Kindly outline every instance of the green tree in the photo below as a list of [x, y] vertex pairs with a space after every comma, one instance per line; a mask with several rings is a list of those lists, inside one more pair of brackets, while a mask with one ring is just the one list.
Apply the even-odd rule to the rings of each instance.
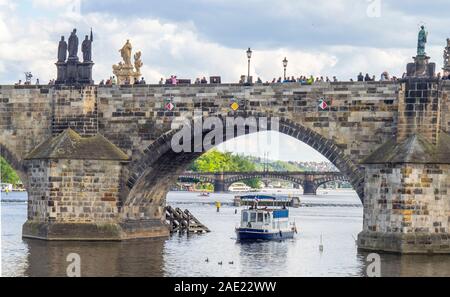
[[[195, 172], [239, 172], [256, 171], [256, 167], [254, 163], [247, 158], [243, 156], [238, 155], [234, 155], [228, 152], [224, 153], [218, 151], [214, 149], [204, 154], [193, 163], [188, 169]], [[260, 188], [260, 179], [249, 179], [242, 182], [253, 188]]]
[[15, 185], [19, 184], [20, 183], [20, 179], [18, 175], [6, 161], [3, 157], [0, 156], [0, 182], [5, 183], [9, 183]]

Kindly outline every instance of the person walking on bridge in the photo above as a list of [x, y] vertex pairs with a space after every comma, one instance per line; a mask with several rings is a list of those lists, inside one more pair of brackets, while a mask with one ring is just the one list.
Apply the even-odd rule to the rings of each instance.
[[357, 78], [357, 81], [361, 82], [364, 81], [364, 77], [362, 73], [363, 72], [360, 72]]

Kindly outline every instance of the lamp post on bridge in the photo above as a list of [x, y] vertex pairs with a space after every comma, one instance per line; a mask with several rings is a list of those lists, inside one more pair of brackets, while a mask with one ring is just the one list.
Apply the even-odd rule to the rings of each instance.
[[286, 70], [288, 62], [287, 58], [285, 57], [283, 61], [281, 62], [283, 62], [284, 72], [284, 80], [286, 80]]
[[250, 83], [250, 62], [252, 55], [252, 51], [250, 47], [249, 47], [246, 53], [247, 53], [248, 63], [248, 70], [247, 83]]

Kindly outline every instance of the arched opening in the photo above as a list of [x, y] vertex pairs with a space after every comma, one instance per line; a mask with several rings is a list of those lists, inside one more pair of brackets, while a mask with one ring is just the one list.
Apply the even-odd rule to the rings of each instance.
[[338, 179], [321, 182], [317, 184], [318, 189], [352, 189], [352, 187], [350, 183], [345, 178], [343, 179]]
[[179, 177], [176, 183], [173, 187], [176, 191], [185, 191], [194, 192], [198, 191], [205, 192], [210, 192], [214, 191], [214, 180], [211, 179], [200, 175], [189, 175], [185, 174], [180, 176]]
[[11, 201], [23, 203], [27, 200], [27, 196], [28, 182], [27, 177], [24, 166], [22, 164], [4, 145], [0, 144], [0, 188], [2, 201]]
[[[175, 129], [163, 135], [144, 150], [142, 156], [131, 163], [128, 168], [129, 176], [125, 182], [127, 188], [124, 204], [124, 215], [128, 218], [147, 218], [152, 219], [161, 217], [165, 203], [165, 198], [170, 187], [194, 160], [204, 153], [195, 142], [195, 137], [200, 136], [203, 140], [213, 129], [194, 130], [195, 124], [191, 123], [190, 128], [191, 132], [191, 152], [176, 152], [171, 148], [172, 138], [182, 129]], [[332, 139], [328, 139], [314, 131], [290, 120], [279, 117], [277, 131], [301, 141], [313, 148], [329, 160], [350, 182], [362, 201], [364, 197], [364, 190], [363, 185], [364, 179], [362, 171], [358, 167], [339, 147]], [[259, 131], [259, 121], [245, 125], [245, 134], [255, 133]], [[222, 136], [227, 136], [225, 117], [219, 116], [223, 128]], [[266, 130], [276, 130], [271, 123], [272, 118], [268, 118]], [[252, 116], [251, 114], [239, 115], [232, 116]], [[265, 116], [257, 114], [256, 119]], [[233, 137], [243, 136], [233, 134]], [[216, 146], [223, 142], [216, 142]]]
[[[26, 169], [16, 156], [5, 146], [0, 143], [0, 157], [2, 160], [2, 170], [8, 170], [8, 175], [13, 175], [7, 178], [9, 182], [13, 182], [15, 185], [20, 184], [22, 189], [27, 187], [27, 180]], [[5, 182], [5, 177], [2, 173], [2, 182]]]
[[249, 191], [250, 190], [256, 190], [265, 191], [269, 189], [283, 189], [302, 190], [303, 188], [301, 183], [296, 182], [289, 179], [275, 178], [252, 178], [251, 180], [256, 179], [258, 183], [258, 187], [251, 187], [246, 183], [247, 179], [242, 179], [236, 180], [230, 183], [226, 184], [226, 189], [227, 187], [229, 192], [239, 192], [238, 188], [244, 183], [250, 187]]

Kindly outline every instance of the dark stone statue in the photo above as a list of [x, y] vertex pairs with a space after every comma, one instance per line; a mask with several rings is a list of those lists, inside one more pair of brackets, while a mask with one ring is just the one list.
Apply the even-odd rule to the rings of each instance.
[[78, 38], [76, 34], [76, 29], [74, 29], [69, 38], [68, 42], [69, 60], [71, 59], [74, 60], [78, 60], [78, 46], [79, 42]]
[[77, 31], [75, 28], [70, 35], [67, 43], [65, 40], [63, 35], [60, 41], [58, 49], [58, 62], [56, 63], [57, 71], [57, 78], [55, 82], [56, 85], [91, 85], [95, 82], [92, 79], [92, 71], [94, 64], [92, 60], [92, 45], [93, 39], [92, 28], [90, 37], [87, 35], [81, 46], [83, 57], [83, 62], [80, 61], [78, 57], [78, 52], [79, 40], [77, 36]]
[[87, 34], [85, 37], [85, 39], [82, 44], [83, 60], [83, 62], [92, 62], [92, 48], [93, 36], [92, 31], [91, 29], [90, 39]]
[[62, 35], [61, 40], [59, 43], [58, 52], [58, 62], [65, 62], [67, 58], [67, 52], [68, 48], [67, 43], [64, 39], [64, 35], [63, 37]]

